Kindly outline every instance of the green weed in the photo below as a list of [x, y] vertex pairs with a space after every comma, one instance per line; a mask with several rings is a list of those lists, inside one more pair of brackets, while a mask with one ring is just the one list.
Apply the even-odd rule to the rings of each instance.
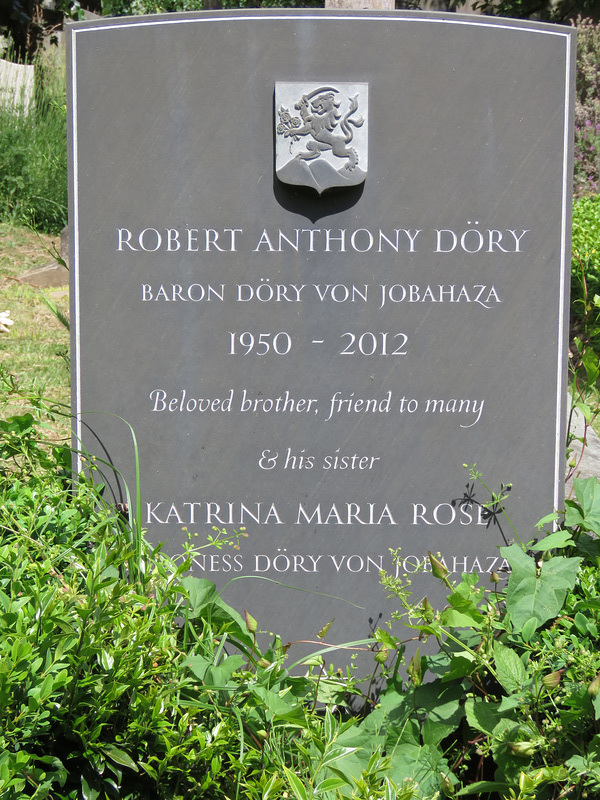
[[[408, 681], [404, 686], [396, 677], [389, 681], [378, 708], [361, 726], [385, 738], [388, 756], [392, 742], [403, 771], [423, 784], [435, 789], [434, 772], [443, 777], [438, 787], [449, 797], [475, 796], [506, 800], [551, 800], [592, 797], [600, 790], [600, 749], [598, 742], [600, 659], [598, 652], [600, 621], [600, 585], [597, 574], [600, 563], [600, 485], [595, 479], [575, 480], [576, 500], [567, 501], [562, 529], [546, 534], [541, 524], [539, 539], [500, 548], [501, 554], [511, 567], [507, 582], [493, 574], [490, 587], [483, 586], [476, 575], [464, 574], [459, 582], [450, 582], [442, 554], [430, 555], [432, 574], [444, 582], [448, 590], [447, 605], [438, 611], [424, 602], [418, 610], [407, 602], [405, 592], [398, 591], [402, 616], [422, 640], [435, 639], [439, 649], [431, 656], [414, 656], [407, 669]], [[395, 580], [384, 574], [384, 584], [394, 594]], [[480, 474], [472, 467], [471, 480], [480, 480]], [[408, 767], [412, 756], [418, 762], [411, 772]], [[551, 515], [543, 524], [555, 523], [557, 515]], [[398, 779], [397, 767], [390, 776]]]
[[[276, 635], [263, 650], [258, 646], [256, 621], [247, 613], [244, 617], [225, 604], [210, 581], [186, 575], [195, 552], [190, 546], [177, 560], [148, 545], [135, 519], [106, 505], [92, 465], [90, 478], [70, 474], [70, 449], [47, 442], [42, 427], [48, 404], [28, 394], [27, 403], [38, 408], [0, 420], [0, 796], [5, 800], [99, 798], [256, 798], [313, 797], [373, 800], [397, 796], [379, 745], [357, 729], [353, 719], [334, 710], [347, 693], [357, 690], [346, 677], [323, 674], [322, 658], [302, 659], [302, 676], [286, 665], [287, 648]], [[18, 391], [10, 374], [3, 373], [5, 394]], [[407, 786], [404, 798], [420, 797]]]
[[66, 102], [64, 84], [64, 67], [57, 58], [51, 59], [42, 50], [36, 61], [36, 84], [33, 107], [27, 110], [20, 106], [0, 105], [0, 221], [23, 225], [27, 224], [47, 233], [58, 233], [67, 222]]

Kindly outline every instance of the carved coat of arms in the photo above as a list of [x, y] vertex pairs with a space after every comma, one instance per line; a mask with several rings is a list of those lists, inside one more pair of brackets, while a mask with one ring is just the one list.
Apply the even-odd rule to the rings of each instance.
[[291, 83], [277, 82], [275, 88], [275, 116], [276, 172], [278, 179], [287, 184], [313, 187], [320, 195], [328, 188], [357, 186], [365, 181], [368, 164], [368, 84], [364, 83]]

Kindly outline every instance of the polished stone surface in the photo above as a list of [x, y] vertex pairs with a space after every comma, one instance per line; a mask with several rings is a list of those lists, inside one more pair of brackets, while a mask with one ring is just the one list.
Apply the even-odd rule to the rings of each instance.
[[[328, 641], [360, 639], [391, 613], [379, 580], [379, 568], [395, 571], [389, 549], [401, 548], [400, 569], [411, 573], [428, 564], [427, 552], [441, 552], [451, 572], [488, 572], [503, 565], [497, 548], [513, 535], [504, 515], [481, 505], [490, 498], [461, 465], [475, 463], [492, 491], [510, 482], [505, 508], [523, 540], [562, 497], [571, 156], [570, 147], [574, 29], [485, 17], [404, 12], [329, 12], [273, 10], [109, 19], [72, 26], [70, 36], [71, 248], [74, 390], [77, 439], [108, 481], [107, 499], [123, 503], [135, 485], [133, 443], [125, 419], [135, 430], [141, 463], [142, 525], [173, 554], [219, 529], [245, 531], [239, 549], [201, 550], [193, 573], [216, 580], [226, 600], [287, 639], [310, 639], [334, 617]], [[291, 168], [318, 174], [317, 187], [286, 183], [276, 175], [278, 109], [277, 84], [301, 84], [309, 117], [286, 105], [303, 130]], [[364, 181], [321, 191], [321, 174], [351, 167], [352, 158], [336, 154], [346, 115], [362, 116], [361, 99], [352, 113], [344, 85], [369, 86], [365, 128], [350, 125], [353, 138], [369, 129]], [[436, 599], [428, 574], [414, 577], [415, 591]]]

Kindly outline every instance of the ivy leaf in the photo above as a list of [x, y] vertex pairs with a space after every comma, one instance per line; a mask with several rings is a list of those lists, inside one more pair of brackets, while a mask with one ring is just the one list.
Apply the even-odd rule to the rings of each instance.
[[532, 618], [537, 619], [537, 627], [556, 616], [561, 610], [567, 592], [574, 587], [578, 568], [582, 559], [557, 556], [542, 564], [538, 575], [538, 566], [533, 558], [526, 555], [516, 544], [506, 548], [501, 548], [501, 552], [510, 564], [512, 570], [506, 590], [506, 607], [515, 628], [520, 629]]
[[250, 686], [251, 692], [257, 699], [264, 710], [270, 716], [271, 720], [278, 719], [300, 722], [303, 720], [303, 715], [302, 706], [295, 699], [293, 695], [287, 694], [283, 697], [275, 691], [262, 686]]
[[449, 670], [442, 677], [442, 683], [450, 682], [465, 677], [473, 672], [477, 664], [475, 656], [465, 651], [457, 653], [453, 653], [451, 657], [450, 666]]
[[390, 633], [383, 629], [377, 628], [374, 633], [373, 638], [389, 650], [393, 650], [397, 648], [397, 643]]
[[442, 613], [441, 618], [441, 624], [453, 627], [471, 627], [477, 629], [481, 628], [483, 617], [472, 597], [466, 596], [457, 589], [447, 598], [450, 607], [445, 609]]
[[185, 590], [190, 606], [189, 615], [190, 619], [200, 618], [209, 620], [218, 625], [226, 625], [244, 644], [253, 647], [253, 639], [247, 631], [245, 622], [239, 613], [224, 602], [217, 591], [215, 584], [207, 579], [201, 579], [194, 576], [188, 576], [182, 579], [181, 584]]
[[433, 746], [439, 745], [442, 740], [457, 730], [460, 721], [464, 716], [464, 710], [462, 706], [462, 696], [454, 685], [439, 692], [439, 703], [433, 706], [428, 714], [423, 727], [423, 744]]

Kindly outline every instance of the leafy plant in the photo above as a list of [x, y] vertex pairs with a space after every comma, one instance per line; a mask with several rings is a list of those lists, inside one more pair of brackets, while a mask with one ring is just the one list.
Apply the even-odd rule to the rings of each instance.
[[[348, 692], [359, 692], [350, 677], [325, 673], [320, 654], [287, 666], [289, 646], [271, 636], [266, 647], [259, 647], [257, 622], [248, 611], [243, 616], [223, 602], [213, 583], [186, 574], [197, 551], [190, 545], [176, 560], [149, 546], [128, 515], [103, 503], [102, 487], [89, 478], [70, 475], [70, 450], [43, 441], [43, 417], [51, 408], [40, 399], [29, 411], [0, 420], [0, 796], [5, 800], [49, 797], [58, 800], [109, 798], [260, 797], [395, 798], [389, 763], [368, 735], [359, 731], [352, 716], [335, 711]], [[18, 392], [17, 383], [5, 374], [4, 392]], [[218, 530], [209, 545], [220, 546], [228, 538]], [[405, 799], [419, 796], [406, 786]]]
[[[433, 655], [423, 656], [417, 651], [407, 669], [408, 682], [404, 685], [394, 671], [378, 708], [362, 725], [386, 740], [387, 755], [393, 741], [396, 749], [391, 762], [416, 760], [432, 792], [436, 774], [442, 777], [437, 786], [448, 796], [472, 796], [520, 800], [557, 800], [564, 797], [583, 798], [600, 789], [600, 751], [598, 744], [600, 669], [599, 641], [600, 585], [598, 578], [600, 551], [600, 485], [595, 479], [575, 480], [576, 500], [566, 502], [564, 528], [523, 545], [514, 543], [499, 550], [512, 569], [504, 587], [495, 574], [490, 589], [481, 586], [476, 575], [464, 574], [459, 582], [451, 583], [442, 556], [430, 554], [432, 572], [448, 587], [447, 607], [436, 611], [425, 600], [418, 609], [406, 603], [406, 595], [398, 592], [406, 623], [423, 640], [434, 637], [440, 649]], [[386, 580], [387, 589], [394, 590], [394, 581]], [[472, 479], [481, 477], [472, 469]]]
[[[595, 424], [598, 410], [598, 380], [600, 375], [600, 265], [596, 245], [600, 232], [600, 197], [585, 197], [575, 201], [573, 217], [573, 253], [571, 275], [570, 353], [572, 410], [578, 408], [585, 420], [584, 441], [586, 436], [587, 426]], [[570, 462], [571, 470], [575, 473], [578, 464]]]

